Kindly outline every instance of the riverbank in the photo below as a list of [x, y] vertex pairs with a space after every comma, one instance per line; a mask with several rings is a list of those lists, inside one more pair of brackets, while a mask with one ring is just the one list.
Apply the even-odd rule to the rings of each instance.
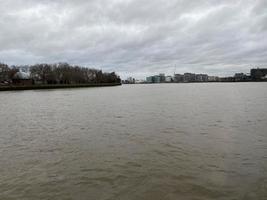
[[21, 86], [0, 86], [0, 91], [7, 91], [24, 90], [32, 90], [49, 89], [56, 89], [73, 88], [91, 87], [103, 87], [118, 86], [122, 84], [120, 83], [94, 83], [90, 84], [62, 84], [44, 85], [39, 85]]

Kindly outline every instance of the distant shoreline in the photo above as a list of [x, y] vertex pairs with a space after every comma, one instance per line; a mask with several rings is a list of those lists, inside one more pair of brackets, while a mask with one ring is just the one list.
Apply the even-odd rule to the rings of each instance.
[[265, 80], [263, 81], [216, 81], [200, 82], [171, 82], [155, 83], [149, 83], [143, 82], [145, 83], [122, 83], [122, 85], [151, 85], [166, 84], [187, 84], [192, 83], [197, 84], [201, 83], [199, 84], [210, 83], [265, 83], [263, 82], [267, 83], [267, 81]]
[[0, 86], [0, 91], [10, 91], [27, 90], [35, 90], [48, 89], [52, 89], [77, 88], [94, 87], [104, 87], [119, 86], [122, 84], [120, 83], [92, 83], [90, 84], [53, 84], [41, 85], [17, 86]]

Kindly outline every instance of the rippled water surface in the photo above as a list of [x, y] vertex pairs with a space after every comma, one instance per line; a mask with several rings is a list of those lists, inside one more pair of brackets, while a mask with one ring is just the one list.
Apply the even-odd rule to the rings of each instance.
[[216, 83], [212, 84], [180, 84], [134, 85], [98, 88], [4, 92], [0, 92], [0, 200], [18, 199], [23, 200], [50, 199], [107, 200], [146, 200], [237, 199], [267, 199], [267, 83]]

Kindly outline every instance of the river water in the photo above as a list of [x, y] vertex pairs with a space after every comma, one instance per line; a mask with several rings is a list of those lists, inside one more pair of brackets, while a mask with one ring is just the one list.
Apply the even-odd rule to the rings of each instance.
[[201, 84], [166, 84], [144, 85], [126, 85], [114, 87], [72, 89], [0, 92], [0, 200], [70, 199], [87, 200], [172, 200], [247, 199], [260, 200], [267, 199], [267, 83], [206, 83]]

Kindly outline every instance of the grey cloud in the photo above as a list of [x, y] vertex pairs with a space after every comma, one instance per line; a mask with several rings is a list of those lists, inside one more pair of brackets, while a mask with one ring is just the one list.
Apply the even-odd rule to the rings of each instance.
[[88, 1], [82, 0], [60, 0], [56, 1], [48, 0], [0, 0], [0, 61], [10, 64], [30, 64], [40, 62], [66, 62], [87, 66], [100, 67], [108, 71], [114, 70], [123, 76], [133, 75], [142, 78], [147, 75], [162, 72], [173, 73], [175, 64], [177, 72], [201, 72], [220, 75], [226, 75], [241, 71], [247, 72], [253, 66], [267, 66], [267, 43], [266, 39], [267, 25], [267, 6], [265, 0], [228, 0], [224, 1], [210, 0], [189, 1], [185, 0], [92, 0]]

